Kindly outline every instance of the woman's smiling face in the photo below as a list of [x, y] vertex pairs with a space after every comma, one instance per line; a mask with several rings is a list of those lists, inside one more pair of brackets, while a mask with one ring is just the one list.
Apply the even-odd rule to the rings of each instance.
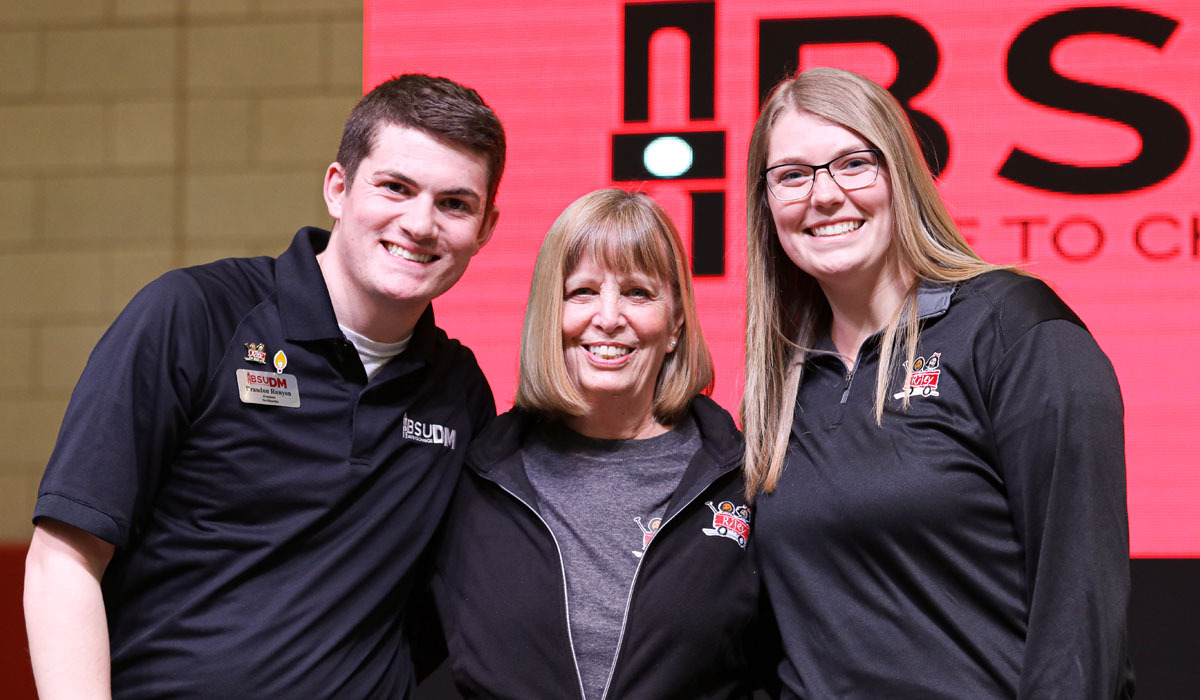
[[[825, 170], [818, 171], [810, 194], [805, 198], [785, 203], [766, 193], [782, 248], [795, 265], [824, 285], [852, 282], [872, 287], [884, 273], [885, 263], [892, 239], [891, 192], [886, 165], [880, 162], [878, 176], [872, 185], [859, 189], [844, 191]], [[771, 132], [767, 155], [767, 167], [788, 163], [822, 164], [849, 153], [875, 147], [848, 129], [811, 114], [789, 110], [780, 115]]]
[[658, 377], [665, 356], [673, 350], [683, 324], [676, 312], [673, 292], [668, 284], [650, 275], [635, 271], [615, 271], [602, 266], [590, 255], [586, 255], [565, 278], [562, 312], [562, 332], [564, 359], [569, 377], [587, 399], [623, 397], [629, 399], [629, 409], [646, 410], [649, 420]]

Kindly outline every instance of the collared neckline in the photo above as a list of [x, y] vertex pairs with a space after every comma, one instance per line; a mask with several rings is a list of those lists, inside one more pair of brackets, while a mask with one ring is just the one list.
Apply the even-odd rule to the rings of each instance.
[[918, 318], [922, 320], [934, 316], [944, 314], [950, 305], [951, 300], [959, 285], [957, 283], [941, 282], [924, 279], [920, 283], [917, 293], [917, 304]]
[[342, 338], [327, 287], [316, 257], [329, 244], [330, 232], [314, 227], [305, 227], [298, 231], [288, 249], [278, 257], [275, 270], [276, 286], [280, 319], [284, 335], [289, 341], [299, 341]]
[[[315, 227], [304, 227], [297, 232], [290, 246], [276, 261], [275, 276], [279, 314], [284, 335], [289, 341], [298, 342], [318, 340], [345, 340], [338, 324], [322, 271], [316, 257], [329, 243], [331, 232]], [[414, 327], [411, 341], [407, 350], [387, 365], [409, 364], [398, 360], [418, 359], [423, 362], [431, 360], [436, 342], [436, 328], [432, 304], [428, 304]]]
[[[952, 282], [941, 282], [924, 279], [920, 282], [917, 292], [917, 303], [918, 319], [923, 320], [944, 314], [948, 309], [954, 295], [960, 285]], [[817, 338], [812, 349], [818, 353], [810, 353], [809, 359], [828, 356], [840, 358], [833, 343], [829, 330], [825, 329]], [[874, 333], [863, 342], [865, 346], [881, 335], [882, 330]]]

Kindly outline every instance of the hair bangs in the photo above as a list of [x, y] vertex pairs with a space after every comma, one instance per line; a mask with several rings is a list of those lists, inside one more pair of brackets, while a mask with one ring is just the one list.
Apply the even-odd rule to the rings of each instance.
[[572, 232], [568, 241], [563, 271], [564, 277], [572, 273], [584, 258], [590, 257], [603, 268], [616, 271], [635, 271], [668, 283], [673, 290], [677, 290], [679, 282], [676, 273], [675, 257], [661, 231], [661, 226], [644, 207], [621, 206], [605, 215], [597, 216]]

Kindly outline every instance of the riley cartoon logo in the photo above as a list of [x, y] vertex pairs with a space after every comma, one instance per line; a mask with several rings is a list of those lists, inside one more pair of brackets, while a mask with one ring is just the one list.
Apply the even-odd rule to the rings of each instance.
[[642, 523], [642, 518], [639, 516], [634, 518], [634, 522], [637, 524], [643, 535], [641, 551], [635, 550], [631, 553], [636, 557], [640, 558], [658, 531], [662, 523], [662, 518], [653, 518], [649, 520], [648, 525]]
[[[938, 387], [940, 371], [940, 359], [941, 353], [933, 353], [927, 360], [923, 357], [918, 357], [913, 361], [911, 374], [901, 391], [894, 394], [893, 399], [901, 399], [905, 397], [920, 396], [926, 397], [939, 396]], [[904, 362], [904, 369], [908, 371], [908, 363]]]
[[402, 438], [421, 443], [441, 445], [451, 449], [455, 449], [456, 441], [456, 431], [441, 425], [412, 420], [405, 414], [402, 420]]
[[247, 351], [247, 355], [243, 358], [245, 361], [254, 362], [260, 364], [266, 364], [266, 353], [263, 343], [243, 343]]
[[706, 528], [702, 530], [705, 535], [723, 537], [733, 540], [744, 549], [750, 534], [751, 511], [746, 505], [736, 506], [731, 501], [724, 501], [715, 507], [711, 501], [705, 503], [714, 514], [712, 528]]

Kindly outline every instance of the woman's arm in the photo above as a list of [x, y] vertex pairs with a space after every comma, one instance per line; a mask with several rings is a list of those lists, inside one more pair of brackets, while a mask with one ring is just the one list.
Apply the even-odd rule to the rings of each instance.
[[1018, 698], [1120, 698], [1130, 679], [1127, 648], [1127, 609], [1129, 593], [1129, 552], [1122, 400], [1113, 367], [1085, 328], [1067, 320], [1051, 320], [1030, 328], [1005, 352], [987, 389], [998, 457], [1017, 533], [1025, 550], [1028, 619]]

